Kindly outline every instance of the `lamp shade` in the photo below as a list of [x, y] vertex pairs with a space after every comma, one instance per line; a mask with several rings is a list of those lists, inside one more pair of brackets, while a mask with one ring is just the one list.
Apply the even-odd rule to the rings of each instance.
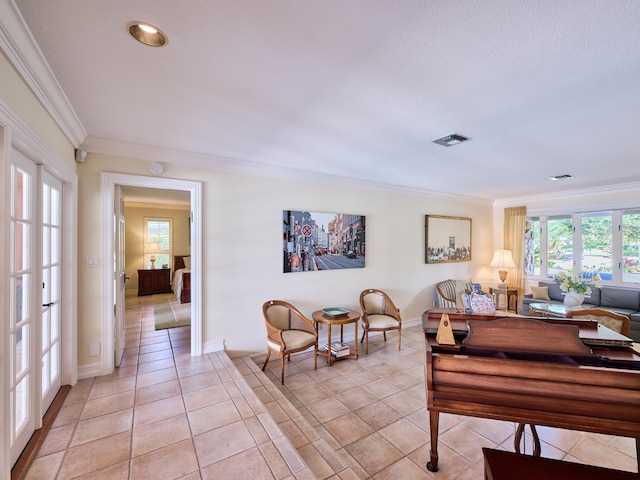
[[516, 268], [516, 265], [513, 259], [511, 250], [496, 250], [492, 259], [489, 265], [490, 267], [505, 268]]
[[160, 253], [162, 252], [161, 247], [159, 242], [148, 242], [146, 245], [145, 249], [145, 253], [152, 254]]

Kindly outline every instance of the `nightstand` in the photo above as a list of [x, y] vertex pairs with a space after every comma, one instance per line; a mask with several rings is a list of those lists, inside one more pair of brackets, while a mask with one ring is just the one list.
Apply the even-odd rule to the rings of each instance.
[[138, 296], [150, 295], [160, 293], [171, 293], [171, 269], [150, 269], [148, 270], [138, 270]]

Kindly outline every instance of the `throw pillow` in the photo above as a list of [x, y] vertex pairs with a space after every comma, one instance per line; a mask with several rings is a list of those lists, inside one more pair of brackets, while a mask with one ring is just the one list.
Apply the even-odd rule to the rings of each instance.
[[546, 300], [550, 300], [549, 294], [548, 291], [548, 286], [543, 286], [539, 287], [531, 286], [531, 288], [533, 299]]
[[185, 269], [190, 270], [191, 268], [191, 260], [190, 256], [185, 256], [187, 257], [183, 257], [183, 260], [185, 265]]
[[469, 297], [470, 310], [472, 314], [489, 315], [493, 315], [496, 311], [495, 306], [492, 295], [484, 295], [480, 294], [472, 293]]

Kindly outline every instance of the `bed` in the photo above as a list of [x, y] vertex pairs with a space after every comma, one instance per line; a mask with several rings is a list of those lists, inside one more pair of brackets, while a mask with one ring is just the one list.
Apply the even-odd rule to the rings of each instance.
[[178, 303], [190, 303], [191, 299], [190, 288], [190, 255], [174, 255], [174, 263], [172, 289], [177, 299]]

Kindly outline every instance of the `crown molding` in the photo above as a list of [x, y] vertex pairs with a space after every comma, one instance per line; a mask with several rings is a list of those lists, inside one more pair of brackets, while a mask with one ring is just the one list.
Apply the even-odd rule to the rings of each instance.
[[494, 203], [492, 199], [452, 194], [366, 180], [354, 177], [340, 176], [276, 165], [192, 152], [183, 151], [125, 142], [103, 138], [90, 136], [85, 139], [80, 148], [93, 153], [137, 159], [205, 169], [215, 169], [235, 173], [276, 178], [282, 178], [315, 183], [328, 184], [335, 186], [346, 186], [420, 196], [440, 197], [448, 199], [463, 200], [470, 200], [477, 203], [483, 203], [490, 206]]
[[[578, 207], [573, 207], [573, 211], [599, 211], [611, 209], [638, 208], [638, 201], [613, 201], [609, 202], [600, 200], [593, 200], [598, 197], [615, 193], [616, 197], [626, 193], [636, 194], [640, 189], [640, 182], [629, 182], [612, 185], [607, 185], [582, 189], [570, 190], [554, 193], [549, 193], [518, 197], [514, 197], [506, 199], [496, 200], [495, 207], [508, 207], [520, 205], [533, 205], [531, 209], [528, 208], [528, 214], [535, 213], [542, 213], [567, 212], [566, 202], [569, 201]], [[535, 208], [536, 202], [543, 202], [548, 204], [550, 202], [564, 202], [563, 205], [557, 208]]]
[[13, 0], [0, 0], [0, 47], [9, 61], [26, 83], [73, 146], [77, 148], [87, 135], [86, 131], [35, 40]]

